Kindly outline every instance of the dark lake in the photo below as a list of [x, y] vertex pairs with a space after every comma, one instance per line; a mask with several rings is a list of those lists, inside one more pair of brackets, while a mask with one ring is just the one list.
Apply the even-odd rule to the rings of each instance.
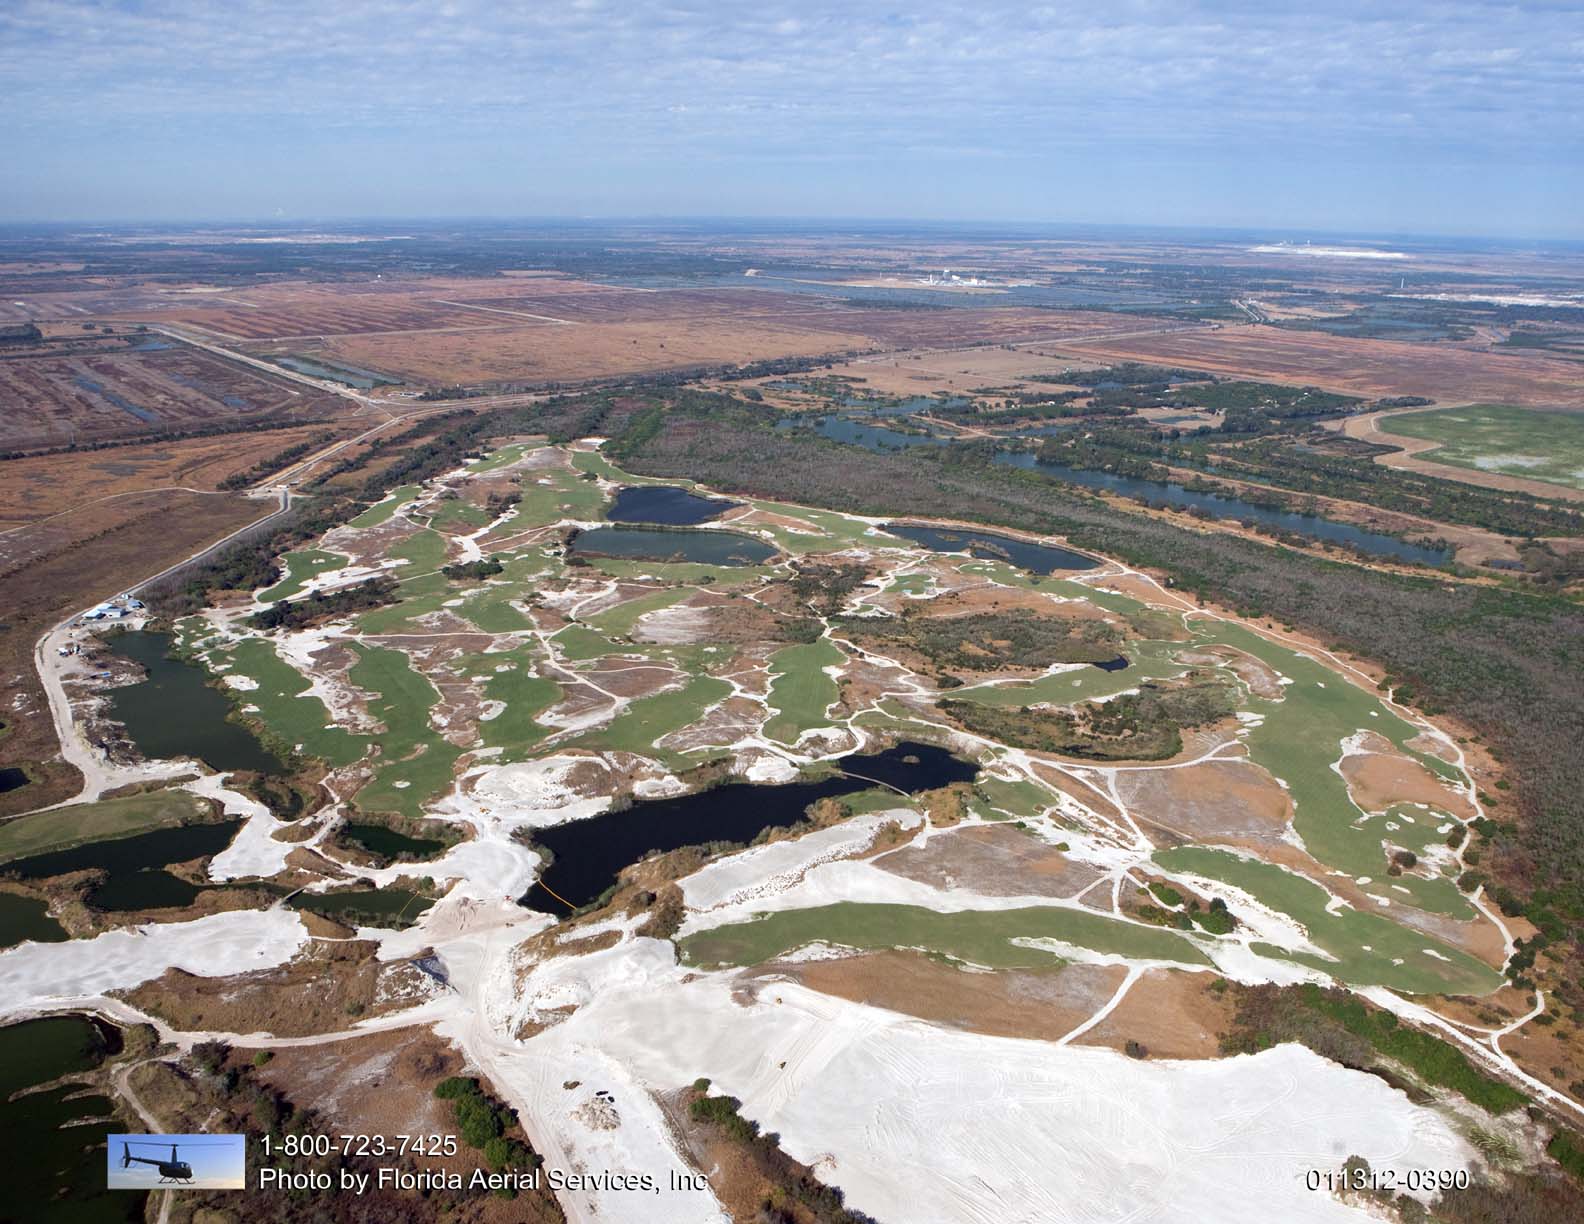
[[382, 889], [360, 889], [320, 893], [299, 892], [288, 899], [287, 904], [293, 908], [317, 913], [347, 925], [358, 926], [396, 927], [410, 925], [434, 903], [431, 899], [402, 889], [386, 888]]
[[619, 871], [651, 853], [719, 841], [747, 843], [769, 828], [791, 825], [803, 818], [806, 807], [819, 800], [869, 789], [876, 783], [886, 783], [909, 794], [975, 778], [979, 768], [936, 746], [905, 742], [880, 753], [843, 757], [834, 763], [845, 772], [814, 781], [775, 785], [732, 783], [682, 796], [634, 803], [630, 808], [534, 832], [534, 843], [553, 854], [553, 861], [540, 873], [544, 886], [536, 882], [520, 900], [522, 904], [562, 915], [567, 911], [545, 888], [579, 907], [598, 899], [615, 881]]
[[1077, 485], [1183, 508], [1196, 508], [1216, 518], [1254, 521], [1313, 538], [1349, 544], [1365, 552], [1429, 566], [1439, 566], [1452, 559], [1449, 550], [1434, 549], [1322, 517], [1262, 507], [1236, 497], [1190, 491], [1180, 483], [1146, 480], [1045, 462], [1026, 452], [996, 454], [994, 462], [1040, 472]]
[[416, 858], [430, 858], [445, 848], [446, 843], [438, 839], [414, 838], [398, 832], [383, 825], [366, 823], [347, 823], [342, 831], [346, 839], [377, 855], [391, 859], [406, 853]]
[[243, 822], [236, 819], [209, 824], [196, 824], [155, 830], [125, 838], [95, 841], [74, 848], [36, 855], [4, 864], [0, 870], [27, 879], [38, 879], [94, 868], [106, 870], [105, 880], [87, 895], [87, 903], [97, 909], [120, 911], [189, 905], [201, 889], [161, 869], [169, 865], [215, 854], [228, 846]]
[[0, 1028], [0, 1143], [6, 1153], [6, 1202], [0, 1217], [35, 1224], [130, 1224], [144, 1220], [145, 1192], [105, 1190], [106, 1135], [122, 1130], [120, 1123], [88, 1121], [111, 1116], [113, 1102], [92, 1092], [77, 1097], [83, 1086], [71, 1083], [44, 1091], [15, 1094], [66, 1075], [90, 1071], [121, 1048], [120, 1030], [78, 1014], [35, 1019]]
[[21, 788], [29, 782], [29, 776], [20, 768], [8, 767], [0, 770], [0, 793], [4, 793]]
[[632, 486], [619, 489], [607, 514], [610, 521], [667, 525], [691, 525], [711, 520], [743, 503], [716, 498], [699, 496], [676, 486]]
[[762, 540], [727, 530], [693, 530], [682, 528], [601, 527], [578, 533], [567, 550], [573, 555], [672, 562], [690, 562], [717, 565], [750, 565], [767, 561], [776, 555], [776, 549]]
[[48, 906], [44, 901], [7, 892], [0, 892], [0, 948], [7, 948], [26, 941], [42, 942], [62, 942], [69, 938], [67, 933], [48, 913]]
[[142, 682], [109, 691], [108, 717], [123, 723], [142, 755], [150, 759], [197, 758], [216, 771], [253, 770], [265, 773], [284, 773], [284, 765], [244, 726], [230, 719], [231, 704], [223, 692], [207, 683], [211, 675], [200, 665], [170, 656], [171, 635], [146, 631], [131, 631], [106, 640], [109, 650], [144, 667], [149, 676]]
[[944, 553], [966, 553], [977, 558], [1004, 561], [1037, 574], [1046, 575], [1058, 570], [1089, 570], [1100, 564], [1091, 556], [1059, 547], [1035, 544], [1016, 538], [976, 529], [932, 527], [887, 523], [881, 526], [886, 533], [903, 538], [933, 551]]

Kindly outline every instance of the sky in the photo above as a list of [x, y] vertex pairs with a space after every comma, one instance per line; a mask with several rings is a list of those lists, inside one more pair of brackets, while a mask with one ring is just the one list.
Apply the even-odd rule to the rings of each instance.
[[1256, 228], [1280, 237], [1312, 231], [1584, 237], [1584, 2], [1148, 0], [1012, 5], [993, 0], [671, 0], [419, 0], [367, 3], [356, 0], [3, 0], [0, 4], [0, 90], [7, 116], [0, 139], [0, 220], [163, 220], [362, 217], [730, 216], [955, 219]]

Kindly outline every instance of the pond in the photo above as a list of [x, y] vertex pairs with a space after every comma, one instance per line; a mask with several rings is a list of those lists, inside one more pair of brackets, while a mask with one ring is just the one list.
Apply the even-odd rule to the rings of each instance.
[[434, 903], [432, 899], [403, 889], [385, 888], [381, 889], [356, 889], [324, 893], [299, 892], [288, 898], [287, 904], [293, 908], [312, 912], [352, 926], [402, 927], [410, 925]]
[[[819, 435], [833, 441], [859, 446], [871, 451], [899, 450], [919, 446], [939, 446], [945, 444], [943, 439], [932, 435], [904, 433], [887, 427], [863, 423], [846, 416], [833, 415], [820, 418], [815, 427]], [[778, 427], [793, 428], [799, 423], [790, 420], [778, 423]]]
[[122, 723], [143, 756], [152, 760], [197, 758], [216, 771], [253, 770], [264, 773], [283, 773], [284, 765], [245, 726], [230, 719], [232, 706], [224, 692], [208, 683], [210, 675], [202, 666], [170, 655], [172, 636], [148, 631], [130, 631], [106, 640], [107, 647], [114, 653], [141, 665], [148, 672], [145, 681], [108, 691], [108, 717]]
[[105, 1136], [122, 1128], [110, 1120], [113, 1102], [74, 1083], [13, 1097], [17, 1093], [64, 1076], [92, 1071], [122, 1047], [119, 1029], [78, 1014], [31, 1020], [0, 1028], [0, 1148], [7, 1154], [5, 1218], [37, 1224], [130, 1224], [144, 1220], [145, 1193], [105, 1190]]
[[369, 390], [379, 386], [400, 385], [399, 380], [384, 375], [379, 372], [331, 361], [292, 356], [271, 358], [278, 364], [295, 372], [340, 383], [358, 389]]
[[622, 488], [616, 495], [607, 516], [611, 521], [668, 525], [690, 525], [711, 520], [743, 503], [697, 495], [676, 486], [635, 486]]
[[372, 853], [391, 860], [404, 854], [419, 858], [428, 858], [445, 849], [446, 843], [438, 839], [416, 838], [398, 832], [384, 825], [368, 823], [347, 823], [343, 828], [344, 838]]
[[0, 794], [15, 790], [27, 785], [30, 779], [23, 769], [11, 767], [0, 769]]
[[1035, 471], [1081, 486], [1183, 508], [1196, 508], [1216, 518], [1254, 521], [1302, 535], [1354, 546], [1364, 552], [1434, 567], [1450, 561], [1450, 550], [1430, 548], [1326, 518], [1263, 507], [1233, 496], [1191, 491], [1180, 483], [1156, 481], [1073, 468], [1040, 460], [1030, 452], [1002, 453], [994, 456], [997, 463]]
[[776, 556], [776, 549], [764, 541], [732, 531], [677, 528], [602, 527], [578, 533], [568, 548], [569, 555], [674, 562], [687, 562], [729, 566], [758, 564]]
[[187, 905], [203, 890], [161, 869], [169, 865], [211, 856], [228, 846], [243, 822], [237, 819], [214, 823], [186, 825], [155, 830], [125, 838], [102, 840], [67, 849], [19, 859], [0, 867], [0, 871], [26, 879], [41, 879], [89, 869], [104, 869], [107, 877], [85, 898], [90, 906], [111, 912]]
[[845, 772], [811, 781], [777, 785], [731, 783], [678, 797], [634, 803], [630, 808], [534, 832], [534, 842], [554, 857], [520, 903], [564, 915], [567, 908], [552, 893], [579, 907], [597, 900], [615, 881], [619, 871], [651, 853], [719, 841], [749, 843], [766, 829], [797, 823], [809, 805], [821, 799], [855, 793], [883, 782], [909, 794], [975, 778], [979, 768], [936, 746], [904, 742], [881, 753], [843, 757], [833, 763]]
[[69, 938], [66, 932], [48, 913], [48, 904], [41, 900], [8, 892], [0, 892], [0, 948], [10, 947], [23, 942], [63, 942]]
[[978, 529], [929, 527], [917, 525], [886, 523], [881, 526], [886, 533], [903, 538], [936, 552], [947, 553], [966, 553], [977, 558], [1004, 561], [1036, 574], [1047, 575], [1058, 570], [1089, 570], [1099, 565], [1099, 560], [1085, 554], [1054, 546], [1036, 544], [1016, 538]]

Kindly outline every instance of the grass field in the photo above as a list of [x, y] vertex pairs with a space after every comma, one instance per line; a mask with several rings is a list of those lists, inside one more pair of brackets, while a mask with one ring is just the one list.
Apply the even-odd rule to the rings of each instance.
[[429, 715], [439, 696], [428, 678], [413, 670], [406, 654], [396, 650], [359, 644], [357, 648], [361, 657], [348, 674], [353, 683], [380, 696], [370, 702], [370, 712], [385, 723], [386, 731], [379, 738], [381, 750], [374, 779], [356, 794], [356, 802], [364, 811], [394, 811], [413, 818], [421, 817], [424, 804], [450, 785], [458, 749], [443, 740], [430, 726]]
[[593, 732], [577, 741], [578, 746], [604, 748], [654, 757], [674, 766], [687, 760], [679, 754], [659, 747], [655, 742], [671, 732], [698, 721], [707, 709], [730, 694], [731, 686], [725, 681], [707, 676], [696, 676], [680, 689], [635, 700], [604, 729]]
[[772, 682], [768, 703], [778, 713], [766, 724], [765, 732], [769, 737], [788, 744], [795, 743], [803, 731], [828, 724], [826, 710], [840, 696], [836, 680], [824, 670], [846, 662], [845, 654], [826, 638], [813, 643], [788, 647], [776, 653], [770, 660]]
[[259, 593], [259, 599], [264, 602], [274, 602], [289, 598], [301, 592], [311, 578], [345, 567], [348, 563], [346, 556], [315, 549], [307, 549], [288, 553], [284, 558], [285, 572], [281, 580], [273, 586]]
[[1113, 954], [1207, 966], [1210, 960], [1188, 939], [1171, 932], [1074, 909], [1051, 907], [945, 913], [908, 905], [841, 902], [832, 905], [770, 913], [752, 920], [700, 932], [681, 941], [683, 959], [699, 965], [754, 965], [819, 941], [858, 949], [923, 948], [929, 952], [993, 968], [1038, 968], [1059, 964], [1057, 953], [1010, 942], [1015, 939], [1047, 939]]
[[257, 717], [267, 729], [294, 749], [340, 767], [358, 760], [369, 747], [366, 739], [336, 725], [320, 698], [306, 694], [311, 681], [281, 659], [269, 639], [255, 637], [242, 641], [222, 657], [229, 660], [235, 673], [253, 678], [259, 687], [241, 693], [241, 702], [259, 707]]
[[0, 824], [0, 862], [73, 847], [87, 842], [120, 837], [195, 821], [209, 812], [204, 801], [182, 790], [161, 790], [145, 794], [34, 813]]
[[1540, 411], [1504, 405], [1478, 404], [1470, 406], [1394, 415], [1380, 422], [1383, 432], [1438, 443], [1435, 449], [1421, 453], [1420, 458], [1467, 468], [1557, 483], [1584, 490], [1584, 415]]

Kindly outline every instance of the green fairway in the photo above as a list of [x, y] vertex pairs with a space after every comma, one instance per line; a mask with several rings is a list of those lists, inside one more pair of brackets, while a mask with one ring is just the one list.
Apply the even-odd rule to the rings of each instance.
[[590, 616], [587, 623], [596, 628], [600, 633], [615, 637], [630, 636], [637, 620], [647, 613], [672, 606], [694, 593], [686, 587], [660, 590], [647, 593]]
[[323, 573], [332, 572], [348, 565], [348, 557], [315, 549], [288, 552], [282, 559], [285, 566], [285, 574], [279, 582], [259, 594], [259, 599], [264, 602], [274, 602], [300, 593], [309, 579]]
[[388, 494], [384, 500], [375, 504], [361, 514], [351, 519], [348, 526], [359, 529], [377, 526], [388, 521], [404, 506], [413, 500], [419, 492], [419, 485], [407, 485], [400, 487]]
[[124, 837], [146, 831], [195, 821], [209, 814], [209, 804], [186, 791], [169, 789], [128, 797], [69, 806], [33, 813], [0, 823], [0, 863], [69, 848], [88, 842]]
[[1290, 916], [1304, 926], [1312, 942], [1335, 960], [1256, 944], [1256, 951], [1316, 968], [1354, 986], [1378, 985], [1412, 994], [1486, 994], [1498, 988], [1504, 980], [1495, 970], [1454, 947], [1376, 914], [1342, 906], [1328, 913], [1329, 895], [1319, 884], [1277, 866], [1202, 847], [1181, 847], [1155, 853], [1154, 859], [1162, 868], [1221, 880], [1243, 890], [1272, 909]]
[[529, 674], [527, 669], [532, 660], [532, 650], [526, 650], [513, 655], [492, 656], [498, 666], [503, 662], [512, 664], [510, 670], [494, 672], [483, 686], [484, 695], [490, 700], [504, 702], [505, 708], [496, 717], [479, 722], [480, 734], [486, 746], [503, 748], [498, 763], [527, 759], [533, 746], [547, 735], [549, 730], [535, 721], [536, 716], [561, 698], [561, 688], [554, 681]]
[[767, 704], [778, 713], [766, 723], [765, 732], [769, 737], [788, 744], [795, 743], [803, 731], [829, 725], [826, 709], [839, 697], [838, 682], [823, 669], [845, 663], [846, 655], [827, 638], [813, 643], [788, 647], [777, 652], [770, 660], [772, 682]]
[[700, 932], [679, 942], [683, 960], [694, 964], [747, 966], [762, 963], [818, 941], [867, 951], [894, 948], [922, 949], [976, 965], [997, 968], [1037, 968], [1061, 963], [1056, 953], [1011, 942], [1015, 939], [1047, 939], [1115, 955], [1208, 966], [1211, 961], [1190, 939], [1167, 930], [1119, 920], [1076, 909], [1052, 907], [946, 913], [909, 905], [842, 902], [813, 908], [773, 912], [748, 921]]
[[1384, 898], [1469, 919], [1474, 911], [1444, 880], [1423, 880], [1409, 874], [1395, 880], [1386, 876], [1387, 863], [1380, 826], [1364, 822], [1334, 764], [1340, 758], [1342, 740], [1360, 730], [1377, 732], [1442, 777], [1458, 778], [1458, 770], [1439, 759], [1404, 747], [1421, 730], [1398, 716], [1375, 697], [1314, 660], [1265, 639], [1240, 625], [1199, 623], [1204, 639], [1234, 647], [1266, 662], [1293, 683], [1284, 686], [1282, 701], [1251, 699], [1246, 707], [1264, 719], [1246, 733], [1251, 758], [1285, 783], [1295, 805], [1293, 823], [1311, 854], [1323, 863], [1372, 882], [1364, 887]]
[[635, 700], [605, 728], [592, 732], [575, 742], [580, 746], [624, 751], [655, 758], [674, 766], [687, 762], [681, 754], [657, 747], [656, 741], [668, 734], [698, 721], [709, 707], [730, 694], [731, 686], [725, 681], [706, 676], [696, 676], [680, 689]]
[[384, 723], [387, 730], [378, 738], [381, 750], [374, 778], [356, 794], [356, 802], [364, 811], [397, 812], [415, 818], [422, 815], [423, 804], [449, 787], [459, 750], [445, 741], [431, 728], [428, 717], [439, 696], [428, 679], [413, 670], [406, 655], [397, 650], [360, 644], [354, 646], [361, 658], [348, 672], [352, 683], [379, 696], [370, 702], [370, 713]]
[[405, 582], [414, 577], [437, 570], [446, 561], [446, 538], [434, 530], [423, 529], [388, 550], [387, 557], [405, 560], [410, 563], [395, 571], [397, 578]]
[[1492, 403], [1393, 415], [1380, 421], [1382, 432], [1439, 443], [1435, 449], [1422, 453], [1422, 458], [1461, 467], [1539, 480], [1584, 489], [1584, 416], [1562, 412], [1547, 412]]
[[256, 716], [270, 732], [292, 748], [337, 766], [346, 765], [358, 760], [367, 750], [368, 740], [335, 725], [321, 699], [307, 694], [310, 680], [281, 659], [270, 639], [255, 637], [243, 640], [230, 650], [216, 652], [216, 659], [229, 662], [233, 673], [252, 678], [259, 687], [237, 692], [238, 700], [258, 708]]

